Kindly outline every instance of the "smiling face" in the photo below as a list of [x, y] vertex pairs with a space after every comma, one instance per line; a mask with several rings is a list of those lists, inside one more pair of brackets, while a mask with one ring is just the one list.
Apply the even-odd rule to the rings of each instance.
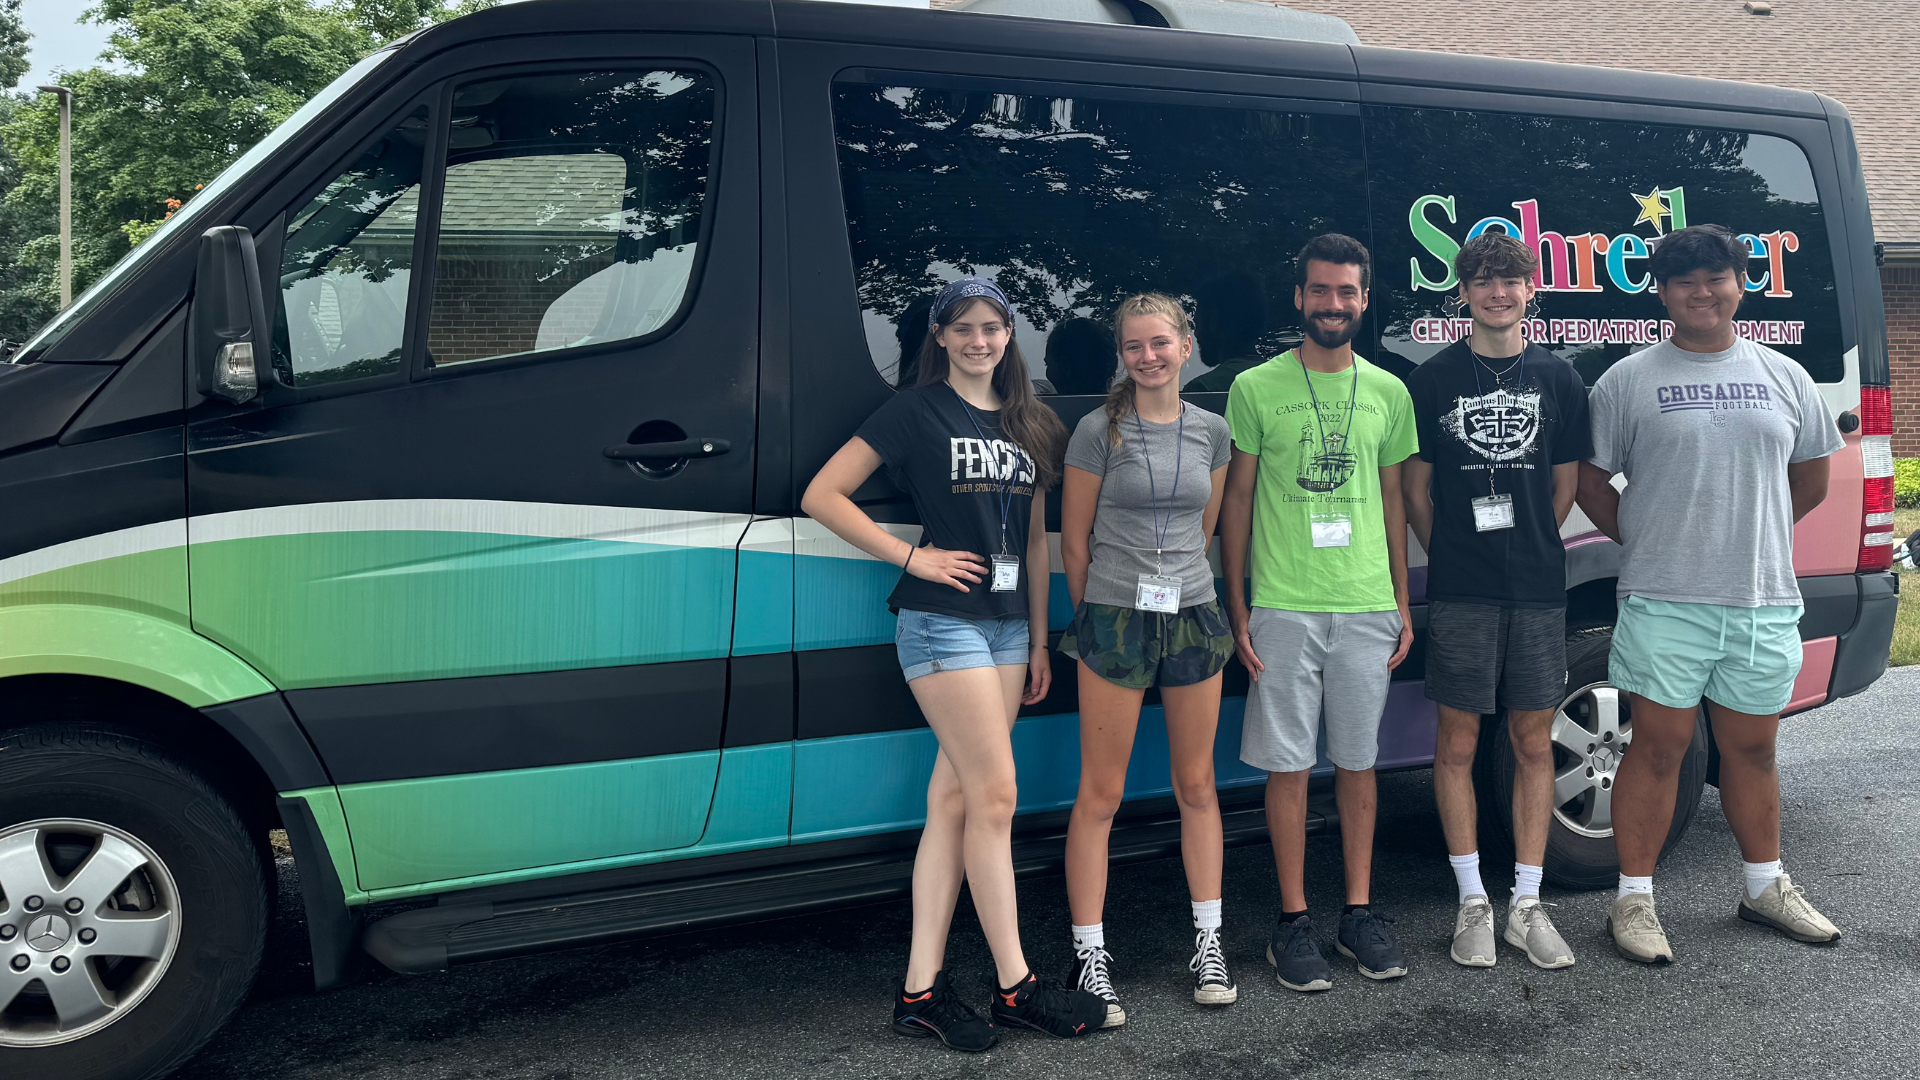
[[1527, 278], [1519, 276], [1500, 276], [1484, 273], [1461, 285], [1461, 298], [1467, 305], [1474, 322], [1494, 330], [1504, 330], [1525, 319], [1526, 309], [1535, 292], [1534, 284]]
[[1744, 293], [1742, 273], [1732, 268], [1716, 269], [1701, 268], [1671, 277], [1657, 286], [1658, 296], [1667, 308], [1669, 319], [1691, 336], [1704, 337], [1723, 333], [1733, 321]]
[[1358, 332], [1360, 319], [1367, 307], [1367, 293], [1362, 284], [1362, 271], [1359, 265], [1314, 259], [1307, 262], [1306, 285], [1296, 287], [1295, 302], [1301, 312], [1306, 332], [1315, 343], [1325, 349], [1336, 349], [1348, 343]]
[[983, 298], [975, 297], [952, 316], [951, 321], [938, 328], [934, 335], [935, 340], [946, 352], [951, 366], [958, 371], [976, 378], [989, 376], [1002, 360], [1012, 332], [1008, 319], [997, 306]]
[[1144, 389], [1155, 389], [1177, 382], [1181, 368], [1192, 353], [1192, 338], [1180, 336], [1169, 318], [1159, 315], [1141, 315], [1127, 318], [1121, 328], [1119, 350], [1122, 362], [1137, 386]]

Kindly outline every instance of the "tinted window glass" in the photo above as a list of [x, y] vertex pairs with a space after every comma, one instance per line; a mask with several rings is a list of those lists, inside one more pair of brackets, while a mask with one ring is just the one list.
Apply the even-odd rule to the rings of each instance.
[[1160, 99], [1120, 90], [1054, 94], [889, 83], [836, 82], [833, 109], [854, 261], [870, 353], [881, 376], [896, 386], [912, 378], [902, 361], [921, 346], [930, 298], [943, 282], [969, 273], [994, 276], [1017, 306], [1019, 342], [1042, 392], [1102, 393], [1118, 366], [1106, 319], [1127, 294], [1152, 288], [1183, 298], [1195, 315], [1198, 358], [1186, 368], [1189, 389], [1222, 389], [1247, 360], [1271, 356], [1299, 337], [1292, 303], [1293, 255], [1311, 234], [1333, 229], [1365, 237], [1366, 209], [1361, 134], [1355, 117]]
[[427, 347], [433, 364], [442, 366], [507, 355], [641, 337], [663, 328], [680, 309], [691, 281], [709, 172], [716, 101], [712, 77], [700, 71], [657, 70], [537, 75], [466, 84], [455, 91]]
[[288, 219], [280, 279], [281, 294], [275, 320], [273, 362], [282, 381], [291, 386], [311, 386], [398, 371], [400, 365], [427, 123], [427, 109], [420, 107]]
[[1411, 361], [1422, 362], [1471, 327], [1463, 320], [1450, 321], [1442, 303], [1456, 291], [1449, 261], [1461, 242], [1488, 229], [1511, 232], [1542, 253], [1539, 321], [1526, 336], [1571, 361], [1590, 385], [1611, 363], [1660, 339], [1665, 314], [1645, 269], [1649, 242], [1686, 224], [1721, 224], [1742, 235], [1752, 253], [1738, 330], [1796, 359], [1821, 383], [1842, 379], [1841, 328], [1827, 228], [1806, 156], [1795, 144], [1777, 137], [1734, 131], [1542, 117], [1381, 107], [1368, 110], [1378, 267], [1372, 304], [1383, 330], [1383, 347]]

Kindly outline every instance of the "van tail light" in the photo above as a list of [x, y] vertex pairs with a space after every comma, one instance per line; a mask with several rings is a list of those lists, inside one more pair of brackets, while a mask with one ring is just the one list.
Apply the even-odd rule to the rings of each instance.
[[1861, 424], [1861, 449], [1864, 476], [1862, 534], [1857, 569], [1861, 572], [1885, 571], [1891, 568], [1893, 543], [1894, 473], [1890, 387], [1862, 386], [1859, 413]]

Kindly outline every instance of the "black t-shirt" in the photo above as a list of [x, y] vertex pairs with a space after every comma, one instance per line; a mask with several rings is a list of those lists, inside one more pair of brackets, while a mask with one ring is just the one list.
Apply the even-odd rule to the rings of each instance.
[[[1553, 513], [1553, 465], [1587, 459], [1592, 454], [1586, 387], [1570, 364], [1537, 345], [1528, 345], [1520, 358], [1475, 359], [1465, 339], [1442, 350], [1408, 376], [1422, 458], [1433, 465], [1431, 491], [1434, 510], [1426, 594], [1429, 599], [1523, 607], [1556, 607], [1565, 605], [1565, 551]], [[1512, 495], [1515, 527], [1477, 532], [1471, 501], [1489, 495], [1490, 477], [1493, 493]]]
[[904, 573], [887, 601], [895, 613], [902, 608], [975, 619], [1027, 616], [1030, 569], [1025, 563], [1036, 475], [1033, 459], [1018, 445], [1002, 437], [999, 412], [971, 409], [945, 382], [901, 391], [868, 419], [856, 433], [879, 454], [895, 484], [910, 494], [924, 528], [921, 542], [944, 549], [970, 551], [986, 559], [1001, 552], [1003, 504], [1007, 552], [1022, 559], [1017, 591], [992, 593], [990, 561], [980, 581], [965, 592]]

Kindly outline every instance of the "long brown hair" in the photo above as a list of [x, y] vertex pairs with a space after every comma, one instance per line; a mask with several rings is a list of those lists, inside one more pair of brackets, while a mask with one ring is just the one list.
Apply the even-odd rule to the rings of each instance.
[[[1191, 323], [1186, 311], [1176, 300], [1162, 293], [1153, 292], [1133, 295], [1120, 304], [1114, 315], [1113, 327], [1116, 350], [1124, 348], [1124, 324], [1128, 319], [1149, 316], [1166, 318], [1178, 338], [1191, 338]], [[1108, 394], [1104, 405], [1108, 419], [1108, 435], [1111, 447], [1119, 447], [1122, 440], [1120, 421], [1127, 414], [1135, 412], [1137, 387], [1129, 371], [1124, 373]]]
[[[1002, 358], [991, 376], [991, 386], [1001, 403], [1000, 424], [1002, 433], [1028, 453], [1035, 463], [1038, 490], [1047, 490], [1058, 484], [1067, 433], [1059, 417], [1034, 394], [1025, 362], [1015, 339], [1009, 338]], [[972, 308], [976, 302], [988, 304], [1012, 328], [1011, 313], [990, 298], [981, 295], [959, 305], [924, 340], [917, 365], [917, 386], [927, 386], [948, 380], [950, 361], [946, 350], [936, 339], [937, 332]]]

